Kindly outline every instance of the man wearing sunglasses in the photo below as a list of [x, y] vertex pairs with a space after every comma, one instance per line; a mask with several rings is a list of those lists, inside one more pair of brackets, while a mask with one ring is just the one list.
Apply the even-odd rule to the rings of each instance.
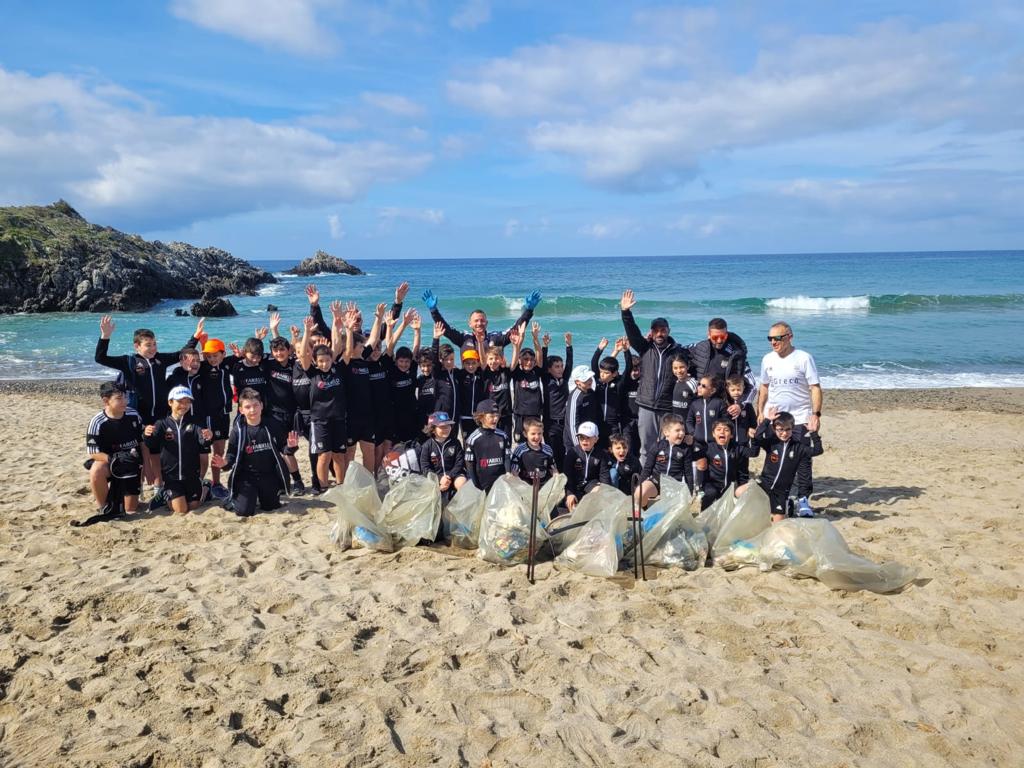
[[[689, 345], [685, 349], [690, 358], [690, 375], [698, 379], [709, 374], [723, 380], [734, 375], [743, 375], [748, 383], [748, 389], [744, 396], [744, 402], [753, 402], [756, 396], [757, 384], [747, 359], [748, 353], [747, 346], [742, 338], [729, 330], [725, 319], [717, 317], [709, 320], [707, 338]], [[737, 404], [736, 413], [730, 414], [736, 416], [741, 408]]]
[[[795, 422], [792, 437], [803, 442], [806, 433], [819, 431], [823, 397], [815, 362], [810, 354], [793, 346], [793, 331], [789, 323], [779, 322], [772, 326], [767, 337], [772, 350], [764, 356], [761, 367], [757, 403], [757, 417], [759, 422], [764, 418], [764, 414], [773, 410], [792, 414]], [[813, 516], [808, 498], [812, 490], [812, 476], [811, 461], [800, 465], [796, 479], [798, 502], [798, 511], [801, 516]]]

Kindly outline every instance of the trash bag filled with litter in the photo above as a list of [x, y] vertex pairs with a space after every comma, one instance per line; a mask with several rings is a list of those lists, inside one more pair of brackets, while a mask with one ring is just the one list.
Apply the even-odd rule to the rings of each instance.
[[576, 540], [585, 525], [603, 510], [614, 509], [625, 518], [630, 514], [631, 508], [630, 498], [616, 488], [602, 483], [583, 496], [572, 513], [555, 518], [549, 525], [547, 531], [553, 551], [557, 556]]
[[[507, 474], [497, 479], [488, 494], [480, 529], [478, 557], [490, 562], [506, 565], [511, 565], [527, 562], [530, 530], [531, 503], [525, 500], [515, 484], [523, 482]], [[546, 537], [545, 529], [537, 522], [535, 546], [539, 546]]]
[[757, 566], [762, 572], [780, 568], [786, 575], [794, 577], [808, 577], [817, 579], [832, 589], [852, 591], [865, 590], [881, 593], [899, 590], [916, 577], [915, 569], [895, 563], [879, 564], [852, 553], [839, 531], [829, 520], [818, 518], [814, 519], [787, 519], [775, 524], [752, 539], [737, 541], [716, 559], [716, 563], [727, 569], [732, 569], [747, 565]]
[[709, 549], [708, 540], [701, 525], [691, 514], [692, 496], [686, 484], [667, 475], [661, 477], [661, 496], [643, 515], [644, 563], [665, 567], [681, 567], [686, 570], [694, 570], [705, 565]]
[[590, 576], [613, 577], [617, 571], [624, 552], [624, 535], [630, 527], [628, 501], [627, 497], [627, 507], [624, 511], [620, 506], [613, 505], [600, 510], [581, 528], [575, 538], [556, 559], [557, 563]]
[[394, 552], [394, 541], [382, 522], [381, 501], [373, 475], [359, 463], [351, 462], [347, 469], [344, 483], [333, 488], [323, 495], [323, 499], [334, 504], [337, 511], [337, 518], [330, 535], [331, 539], [341, 548], [362, 547], [384, 552]]
[[441, 513], [441, 497], [437, 478], [432, 472], [425, 475], [409, 474], [396, 478], [382, 501], [380, 517], [383, 526], [393, 537], [397, 546], [414, 546], [421, 540], [433, 541], [439, 529]]
[[758, 484], [752, 482], [738, 499], [734, 497], [734, 486], [730, 485], [716, 501], [696, 518], [706, 533], [711, 549], [711, 557], [715, 559], [731, 549], [736, 542], [752, 538], [771, 525], [771, 508], [768, 496]]
[[486, 501], [486, 494], [471, 482], [466, 482], [455, 494], [443, 512], [446, 532], [453, 546], [468, 549], [475, 549], [478, 545], [480, 527]]

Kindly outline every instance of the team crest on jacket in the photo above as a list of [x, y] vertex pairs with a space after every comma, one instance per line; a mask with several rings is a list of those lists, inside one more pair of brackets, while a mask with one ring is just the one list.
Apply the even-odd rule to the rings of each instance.
[[721, 458], [717, 456], [715, 456], [712, 461], [712, 464], [717, 467], [722, 467], [723, 465]]
[[141, 375], [145, 373], [145, 365], [141, 360], [137, 360], [135, 366], [135, 373]]
[[769, 460], [773, 463], [778, 463], [779, 459], [778, 455], [777, 454], [773, 452], [773, 453], [769, 454]]

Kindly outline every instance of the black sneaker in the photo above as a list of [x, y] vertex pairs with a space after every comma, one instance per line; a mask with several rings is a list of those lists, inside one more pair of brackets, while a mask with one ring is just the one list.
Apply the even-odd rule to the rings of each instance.
[[292, 481], [291, 496], [301, 496], [307, 494], [307, 489], [305, 485], [301, 479]]

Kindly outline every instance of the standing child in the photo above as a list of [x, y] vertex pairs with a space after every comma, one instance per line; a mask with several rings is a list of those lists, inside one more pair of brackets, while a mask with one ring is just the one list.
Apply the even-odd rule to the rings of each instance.
[[680, 352], [675, 354], [671, 359], [672, 369], [675, 379], [673, 386], [672, 405], [672, 412], [685, 418], [687, 417], [690, 403], [697, 397], [698, 380], [689, 376], [689, 365], [686, 355]]
[[543, 442], [544, 431], [543, 424], [537, 417], [526, 417], [523, 422], [524, 441], [519, 443], [513, 451], [511, 458], [511, 472], [531, 484], [535, 475], [540, 477], [541, 484], [545, 482], [554, 474], [558, 472], [552, 448]]
[[[297, 423], [298, 402], [296, 398], [294, 383], [294, 371], [296, 359], [290, 342], [280, 334], [280, 314], [275, 312], [271, 314], [269, 324], [271, 333], [270, 358], [264, 361], [264, 368], [268, 378], [267, 405], [270, 417], [276, 419], [286, 433], [293, 430], [302, 433]], [[294, 450], [289, 448], [285, 450], [285, 459], [292, 483], [292, 492], [297, 495], [304, 493], [306, 489], [299, 472]]]
[[706, 444], [711, 441], [711, 431], [713, 423], [724, 415], [726, 411], [726, 406], [719, 394], [720, 380], [711, 376], [702, 376], [699, 381], [697, 391], [698, 397], [691, 402], [688, 408], [686, 419], [686, 432], [698, 443]]
[[688, 476], [687, 467], [689, 463], [689, 451], [685, 443], [686, 434], [683, 418], [675, 414], [669, 413], [663, 416], [661, 422], [661, 437], [648, 454], [642, 471], [639, 503], [644, 508], [656, 496], [660, 493], [660, 485], [661, 477], [666, 474], [674, 479], [685, 482], [692, 492], [694, 479]]
[[595, 376], [592, 370], [586, 365], [579, 365], [574, 368], [570, 376], [570, 393], [565, 409], [565, 426], [563, 437], [566, 451], [578, 444], [578, 431], [581, 424], [585, 422], [596, 423], [599, 419], [598, 404], [593, 391]]
[[191, 390], [183, 386], [177, 386], [169, 392], [168, 401], [170, 415], [145, 428], [146, 443], [152, 452], [160, 456], [162, 475], [165, 482], [165, 497], [168, 505], [175, 514], [184, 515], [197, 508], [206, 500], [208, 488], [202, 483], [200, 461], [202, 449], [212, 441], [212, 431], [193, 420], [190, 414], [193, 399]]
[[585, 494], [594, 490], [598, 484], [610, 484], [609, 461], [607, 453], [597, 447], [599, 432], [597, 425], [589, 420], [578, 425], [575, 443], [567, 447], [563, 467], [566, 478], [566, 508], [571, 513]]
[[616, 340], [612, 354], [601, 359], [600, 354], [606, 349], [609, 342], [607, 338], [601, 339], [592, 357], [591, 368], [597, 372], [595, 394], [600, 415], [598, 422], [600, 433], [599, 445], [606, 446], [610, 435], [621, 431], [627, 418], [628, 406], [628, 391], [624, 384], [625, 379], [631, 375], [631, 362], [628, 351], [625, 356], [626, 364], [625, 375], [619, 375], [619, 366], [616, 356], [626, 349], [627, 341], [624, 337]]
[[[414, 310], [409, 310], [405, 314], [401, 323], [392, 333], [390, 326], [386, 353], [382, 358], [390, 387], [393, 412], [392, 443], [416, 443], [422, 436], [422, 424], [419, 420], [416, 393], [417, 378], [413, 362], [419, 351], [421, 339], [421, 322], [419, 314]], [[411, 326], [414, 332], [413, 347], [395, 347], [407, 326]]]
[[625, 378], [624, 384], [628, 406], [627, 420], [623, 428], [623, 433], [629, 440], [630, 452], [639, 458], [640, 441], [639, 432], [639, 405], [637, 399], [641, 377], [640, 358], [630, 351], [627, 337], [626, 353], [630, 362], [630, 373]]
[[[771, 408], [752, 439], [752, 448], [764, 449], [766, 456], [757, 482], [769, 496], [773, 522], [784, 520], [788, 512], [788, 501], [794, 480], [801, 469], [806, 471], [812, 457], [820, 455], [823, 451], [820, 437], [817, 432], [807, 432], [802, 441], [793, 436], [795, 420], [792, 414]], [[813, 517], [813, 511], [800, 509], [799, 517]]]
[[[370, 378], [372, 367], [367, 358], [379, 337], [381, 319], [387, 305], [378, 304], [370, 337], [366, 338], [353, 327], [353, 337], [351, 354], [344, 362], [342, 368], [345, 387], [345, 399], [347, 407], [347, 447], [352, 450], [343, 457], [344, 464], [355, 459], [356, 447], [361, 452], [363, 464], [370, 472], [374, 472], [376, 455], [372, 388]], [[359, 312], [353, 305], [349, 311]]]
[[[523, 335], [516, 328], [516, 334], [510, 334], [513, 344], [513, 354], [511, 362], [511, 384], [513, 396], [513, 441], [520, 444], [525, 438], [525, 421], [532, 419], [541, 423], [544, 403], [544, 389], [541, 371], [537, 366], [534, 350], [530, 348], [522, 349]], [[533, 324], [535, 347], [538, 343], [537, 334], [540, 326]], [[543, 430], [540, 443], [543, 443]]]
[[565, 358], [548, 354], [551, 336], [545, 332], [541, 349], [541, 365], [544, 390], [543, 400], [545, 405], [544, 418], [546, 442], [551, 446], [555, 454], [556, 461], [560, 467], [565, 457], [565, 441], [564, 437], [566, 405], [569, 397], [569, 382], [565, 372], [573, 368], [572, 334], [568, 332], [564, 335], [565, 345]]
[[452, 436], [454, 423], [447, 413], [435, 412], [429, 416], [426, 428], [427, 438], [420, 447], [419, 456], [420, 471], [425, 474], [429, 471], [434, 473], [438, 477], [440, 490], [445, 500], [450, 500], [454, 493], [467, 482], [464, 451], [458, 440]]
[[233, 423], [225, 457], [214, 456], [211, 461], [223, 469], [232, 469], [229, 486], [235, 515], [247, 518], [255, 513], [257, 502], [262, 510], [269, 511], [280, 507], [280, 492], [288, 492], [289, 484], [283, 453], [284, 448], [298, 446], [297, 432], [283, 433], [276, 421], [262, 418], [263, 403], [258, 391], [246, 388], [239, 393], [239, 408], [242, 416]]
[[497, 428], [499, 417], [499, 407], [492, 399], [484, 399], [478, 404], [474, 413], [474, 419], [478, 427], [466, 440], [465, 457], [468, 478], [481, 490], [488, 492], [499, 477], [509, 471], [510, 464], [508, 435]]
[[[136, 399], [135, 409], [146, 425], [153, 424], [167, 413], [167, 369], [179, 361], [176, 353], [158, 353], [156, 335], [150, 329], [140, 328], [133, 333], [134, 353], [114, 357], [108, 354], [110, 340], [116, 325], [110, 316], [103, 316], [100, 321], [100, 335], [95, 352], [95, 360], [98, 364], [120, 371], [124, 378], [126, 391], [135, 393]], [[152, 509], [164, 504], [159, 455], [152, 454], [144, 442], [142, 446], [144, 477], [155, 490], [150, 503]]]
[[[747, 390], [748, 384], [744, 376], [740, 375], [733, 375], [726, 380], [726, 411], [725, 416], [732, 419], [734, 439], [739, 447], [744, 448], [750, 446], [751, 439], [756, 432], [757, 420], [754, 404], [749, 399]], [[746, 484], [749, 480], [749, 461], [750, 455], [745, 451], [740, 451], [738, 465], [738, 484]]]
[[[508, 435], [512, 435], [512, 407], [510, 385], [510, 369], [505, 360], [502, 347], [492, 346], [486, 350], [486, 366], [482, 374], [486, 397], [495, 401], [499, 408], [499, 419], [498, 428]], [[517, 326], [509, 331], [508, 335], [509, 339], [518, 338], [521, 345], [522, 341], [521, 329]]]
[[456, 387], [454, 396], [459, 409], [458, 416], [460, 422], [462, 439], [468, 449], [468, 438], [477, 430], [477, 422], [475, 416], [478, 409], [478, 404], [486, 399], [485, 390], [485, 382], [480, 373], [480, 353], [474, 349], [467, 349], [462, 351], [462, 368], [451, 370]]

